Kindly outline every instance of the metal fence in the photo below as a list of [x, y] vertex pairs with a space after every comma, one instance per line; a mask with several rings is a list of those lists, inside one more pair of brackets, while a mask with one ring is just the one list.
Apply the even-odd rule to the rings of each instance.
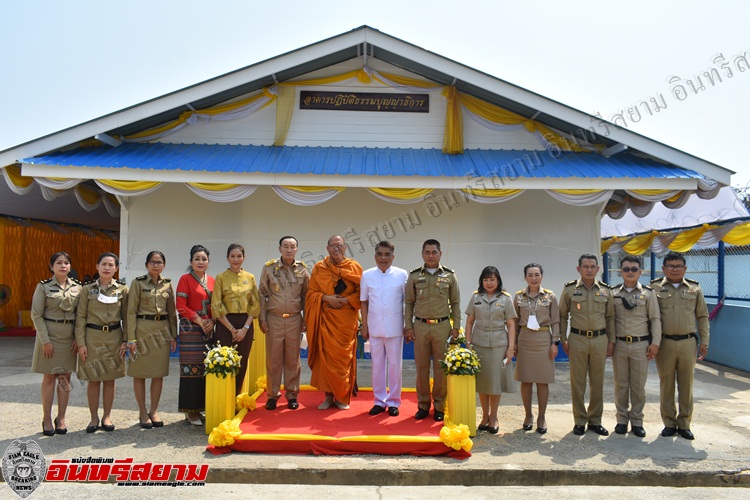
[[[704, 293], [708, 297], [750, 301], [750, 246], [732, 246], [721, 242], [717, 245], [704, 248], [695, 247], [687, 252], [683, 253], [687, 264], [687, 271], [685, 277], [699, 282]], [[655, 253], [649, 251], [641, 256], [643, 273], [640, 280], [642, 284], [647, 284], [653, 279], [664, 277], [661, 268], [664, 255], [669, 252]], [[607, 254], [603, 255], [603, 280], [610, 284], [622, 283], [622, 279], [619, 272], [619, 266], [621, 258], [628, 254], [623, 251], [613, 254]]]

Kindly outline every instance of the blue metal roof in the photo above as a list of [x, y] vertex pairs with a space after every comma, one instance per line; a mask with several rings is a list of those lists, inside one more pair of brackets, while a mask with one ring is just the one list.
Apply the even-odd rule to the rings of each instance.
[[40, 165], [53, 165], [79, 167], [121, 168], [160, 171], [239, 173], [304, 174], [350, 176], [442, 177], [490, 176], [549, 179], [554, 178], [704, 178], [700, 174], [693, 171], [624, 153], [608, 158], [596, 153], [555, 152], [556, 157], [547, 151], [507, 150], [467, 150], [461, 155], [444, 154], [438, 149], [376, 148], [354, 147], [293, 147], [148, 143], [150, 144], [125, 144], [115, 147], [105, 146], [62, 151], [25, 159], [24, 163]]

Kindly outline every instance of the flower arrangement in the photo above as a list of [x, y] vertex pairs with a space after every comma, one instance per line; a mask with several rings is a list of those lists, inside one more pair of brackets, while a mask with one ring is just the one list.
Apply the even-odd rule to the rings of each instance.
[[451, 342], [451, 346], [447, 351], [443, 360], [439, 360], [441, 365], [448, 375], [474, 375], [481, 370], [479, 359], [476, 353], [472, 350], [461, 346], [456, 338], [455, 344]]
[[225, 378], [230, 374], [235, 376], [239, 373], [241, 357], [235, 347], [223, 346], [218, 342], [215, 348], [210, 349], [207, 353], [204, 361], [205, 373], [210, 374], [220, 375]]

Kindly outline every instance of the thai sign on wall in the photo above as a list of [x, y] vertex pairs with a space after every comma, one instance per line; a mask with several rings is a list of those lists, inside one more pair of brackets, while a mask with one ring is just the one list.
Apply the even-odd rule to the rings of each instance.
[[300, 94], [300, 109], [318, 109], [364, 111], [409, 112], [425, 113], [429, 112], [429, 94], [404, 94], [382, 93], [343, 92], [309, 91], [302, 90]]

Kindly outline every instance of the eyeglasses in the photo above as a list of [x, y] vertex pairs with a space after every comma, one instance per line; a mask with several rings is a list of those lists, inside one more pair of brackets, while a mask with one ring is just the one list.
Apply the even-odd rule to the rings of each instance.
[[681, 265], [665, 265], [664, 267], [669, 270], [681, 270], [685, 268], [687, 266]]
[[635, 273], [639, 271], [641, 269], [637, 267], [624, 267], [620, 270], [625, 273]]
[[158, 266], [164, 265], [164, 262], [160, 261], [154, 261], [152, 260], [148, 262], [149, 265]]

